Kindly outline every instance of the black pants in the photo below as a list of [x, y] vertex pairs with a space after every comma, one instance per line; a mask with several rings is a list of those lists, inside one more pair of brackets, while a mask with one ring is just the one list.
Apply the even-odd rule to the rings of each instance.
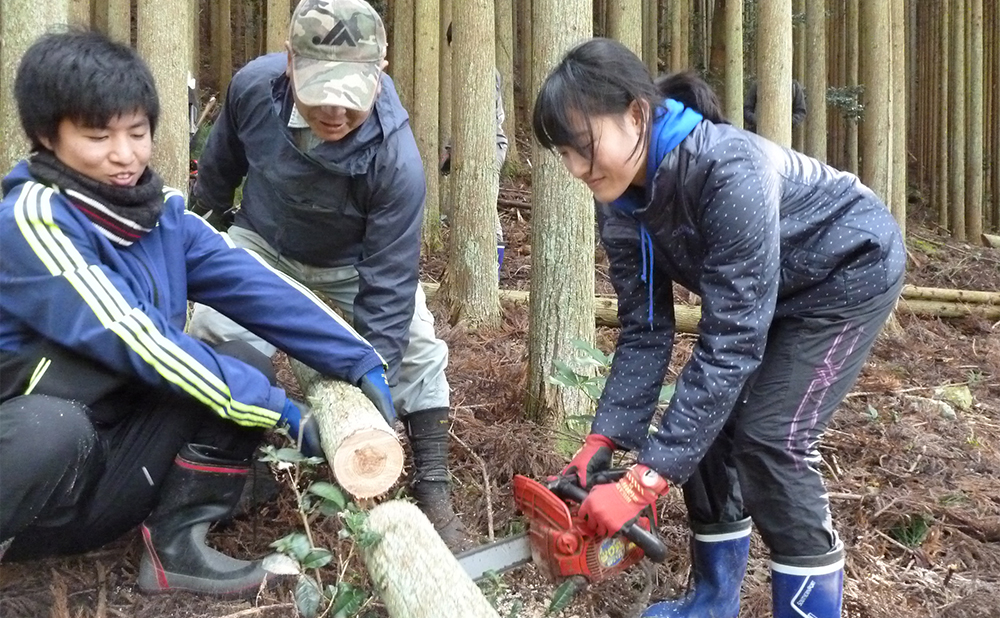
[[[22, 559], [88, 551], [114, 540], [142, 522], [156, 505], [161, 485], [182, 445], [191, 442], [216, 446], [231, 454], [234, 460], [250, 459], [261, 440], [262, 430], [244, 428], [217, 416], [191, 398], [168, 390], [137, 388], [70, 353], [49, 350], [47, 355], [52, 362], [44, 377], [57, 389], [85, 377], [93, 387], [99, 380], [118, 380], [111, 388], [100, 388], [101, 398], [88, 404], [72, 399], [45, 394], [44, 382], [39, 382], [29, 395], [17, 396], [0, 403], [0, 541], [15, 537], [3, 559]], [[237, 358], [261, 370], [274, 384], [277, 380], [268, 358], [243, 342], [227, 342], [216, 347], [216, 352]]]
[[891, 312], [902, 285], [901, 279], [886, 293], [849, 309], [776, 319], [770, 330], [762, 365], [746, 387], [725, 426], [692, 477], [682, 486], [690, 519], [705, 524], [736, 521], [750, 515], [772, 553], [781, 556], [819, 556], [831, 550], [835, 541], [828, 498], [819, 468], [821, 460], [817, 445], [833, 414], [858, 377], [880, 329]]

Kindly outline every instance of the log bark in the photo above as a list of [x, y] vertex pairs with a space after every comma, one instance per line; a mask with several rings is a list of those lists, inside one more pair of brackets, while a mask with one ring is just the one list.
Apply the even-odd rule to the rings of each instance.
[[1000, 236], [983, 233], [981, 237], [983, 244], [988, 247], [1000, 248]]
[[[612, 296], [594, 296], [594, 314], [596, 326], [619, 326], [617, 314], [617, 299]], [[697, 324], [700, 317], [700, 309], [696, 307], [683, 305], [675, 305], [676, 332], [693, 333], [697, 332]], [[530, 300], [530, 294], [526, 291], [501, 289], [499, 292], [501, 301], [519, 304], [528, 304]], [[438, 290], [438, 284], [423, 282], [421, 284], [427, 297], [431, 298]]]
[[402, 447], [395, 433], [360, 389], [340, 380], [326, 378], [297, 360], [290, 359], [291, 369], [307, 398], [320, 427], [321, 445], [338, 484], [358, 500], [382, 496], [396, 483], [402, 473], [404, 456]]
[[[1000, 293], [994, 292], [977, 291], [924, 287], [905, 285], [901, 294], [903, 298], [917, 300], [929, 300], [966, 303], [1000, 305]], [[994, 237], [999, 244], [1000, 238]]]
[[[959, 317], [975, 315], [991, 319], [1000, 319], [1000, 293], [978, 291], [920, 288], [913, 286], [905, 286], [898, 308], [921, 317]], [[595, 323], [599, 326], [618, 327], [619, 323], [617, 315], [617, 299], [612, 296], [594, 296]], [[700, 307], [687, 305], [675, 305], [675, 331], [683, 333], [697, 333], [700, 316]], [[530, 294], [525, 291], [500, 289], [500, 301], [522, 304], [530, 303]], [[437, 290], [437, 284], [425, 282], [421, 284], [428, 298], [432, 297]], [[995, 237], [999, 243], [1000, 237]]]
[[367, 520], [367, 530], [379, 535], [380, 539], [372, 545], [359, 549], [379, 599], [383, 602], [391, 618], [438, 618], [442, 616], [469, 618], [499, 618], [497, 613], [474, 582], [467, 575], [424, 515], [414, 504], [405, 501], [393, 500], [378, 505], [370, 511]]

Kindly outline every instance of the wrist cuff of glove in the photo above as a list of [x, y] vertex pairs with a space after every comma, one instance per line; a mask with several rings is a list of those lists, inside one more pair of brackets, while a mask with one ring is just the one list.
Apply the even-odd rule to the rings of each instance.
[[636, 464], [629, 470], [629, 476], [633, 477], [644, 489], [652, 491], [659, 495], [663, 495], [667, 493], [669, 485], [666, 479], [661, 476], [654, 470], [642, 464]]
[[612, 451], [618, 449], [617, 445], [609, 438], [601, 434], [591, 433], [585, 439], [585, 443], [595, 445], [599, 447], [605, 447], [611, 449]]

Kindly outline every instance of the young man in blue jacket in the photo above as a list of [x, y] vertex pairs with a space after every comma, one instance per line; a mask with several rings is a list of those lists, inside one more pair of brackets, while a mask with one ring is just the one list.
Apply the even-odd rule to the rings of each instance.
[[[452, 549], [465, 544], [465, 532], [452, 507], [447, 470], [450, 401], [446, 371], [448, 346], [435, 336], [433, 319], [417, 281], [425, 189], [423, 166], [407, 117], [385, 69], [386, 34], [377, 12], [363, 0], [301, 0], [291, 19], [287, 54], [270, 54], [251, 61], [233, 77], [220, 115], [200, 157], [194, 209], [226, 229], [236, 245], [251, 249], [269, 264], [334, 302], [388, 363], [388, 378], [397, 410], [406, 427], [414, 457], [412, 490], [417, 502]], [[213, 310], [196, 306], [189, 332], [209, 342], [244, 340], [270, 355], [273, 348]], [[242, 199], [230, 225], [235, 191], [243, 181]]]
[[261, 561], [241, 561], [212, 550], [203, 542], [210, 523], [229, 516], [244, 487], [252, 456], [267, 429], [284, 424], [308, 456], [322, 456], [316, 425], [278, 386], [268, 358], [241, 341], [210, 346], [184, 333], [188, 299], [215, 307], [320, 372], [359, 385], [386, 415], [392, 407], [383, 360], [370, 344], [305, 288], [276, 272], [185, 208], [182, 194], [168, 188], [148, 165], [160, 107], [152, 75], [134, 51], [97, 33], [71, 32], [44, 36], [23, 55], [15, 81], [15, 98], [32, 153], [3, 180], [0, 220], [0, 559], [24, 559], [92, 550], [139, 526], [145, 545], [138, 585], [145, 592], [187, 591], [228, 596], [255, 591], [270, 575]]

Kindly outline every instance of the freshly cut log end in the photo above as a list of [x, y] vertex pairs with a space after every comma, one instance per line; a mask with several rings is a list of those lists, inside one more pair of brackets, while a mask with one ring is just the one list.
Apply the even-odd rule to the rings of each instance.
[[361, 429], [345, 438], [334, 453], [331, 465], [338, 483], [356, 498], [361, 499], [378, 497], [386, 493], [397, 481], [403, 468], [404, 456], [403, 450], [395, 436], [377, 429]]
[[497, 613], [459, 564], [422, 512], [411, 502], [392, 500], [378, 505], [370, 511], [367, 521], [367, 528], [381, 537], [379, 541], [368, 547], [361, 547], [361, 554], [373, 583], [390, 616], [394, 618], [435, 618], [450, 617], [473, 618], [499, 618]]
[[394, 431], [360, 389], [344, 381], [325, 377], [292, 358], [290, 366], [309, 402], [320, 429], [320, 442], [338, 484], [356, 499], [365, 499], [384, 495], [397, 482], [403, 471], [404, 451]]

